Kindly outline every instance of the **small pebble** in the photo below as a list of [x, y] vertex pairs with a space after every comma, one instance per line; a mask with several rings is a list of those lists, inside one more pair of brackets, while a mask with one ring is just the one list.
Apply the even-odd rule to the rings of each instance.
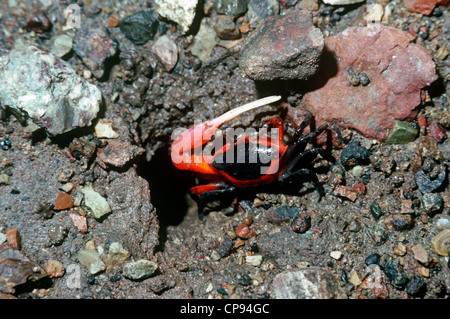
[[361, 224], [359, 220], [353, 219], [349, 224], [347, 228], [348, 230], [355, 233], [360, 231], [361, 229]]
[[86, 206], [94, 218], [99, 219], [103, 218], [103, 217], [111, 212], [110, 206], [105, 198], [104, 198], [90, 186], [86, 186], [81, 189], [81, 191], [84, 195], [84, 201]]
[[9, 175], [4, 173], [0, 173], [0, 185], [2, 184], [9, 185], [10, 183], [10, 177]]
[[428, 268], [423, 267], [419, 267], [418, 271], [421, 276], [426, 278], [430, 277], [430, 272]]
[[411, 248], [411, 250], [413, 253], [416, 260], [425, 265], [427, 265], [431, 260], [431, 259], [428, 253], [423, 246], [424, 245], [418, 244]]
[[355, 270], [353, 270], [350, 275], [349, 282], [353, 284], [355, 287], [359, 286], [362, 282], [357, 273]]
[[246, 263], [247, 263], [253, 266], [258, 267], [261, 265], [263, 259], [261, 255], [252, 255], [250, 256], [246, 256], [246, 259], [245, 257]]
[[445, 182], [447, 175], [447, 170], [445, 166], [441, 168], [441, 173], [439, 173], [437, 178], [433, 180], [430, 179], [422, 169], [415, 173], [415, 179], [417, 184], [419, 188], [422, 193], [428, 193], [432, 192], [440, 187]]
[[114, 126], [111, 120], [107, 119], [100, 119], [95, 126], [95, 131], [97, 138], [101, 138], [114, 139], [119, 137], [119, 135], [116, 130], [117, 130]]
[[380, 255], [376, 253], [369, 255], [365, 260], [365, 264], [367, 265], [378, 264], [378, 263], [380, 259]]
[[414, 296], [420, 293], [424, 286], [424, 282], [422, 278], [421, 277], [417, 275], [413, 275], [410, 279], [406, 287], [406, 292], [411, 295]]
[[342, 165], [347, 168], [352, 167], [356, 165], [361, 165], [368, 164], [370, 156], [371, 156], [371, 152], [366, 149], [366, 148], [362, 146], [358, 140], [354, 139], [348, 145], [341, 153], [340, 161]]
[[306, 212], [301, 212], [293, 221], [291, 224], [291, 228], [294, 232], [299, 233], [305, 233], [311, 226], [311, 215]]
[[82, 250], [78, 252], [77, 257], [80, 263], [81, 264], [87, 267], [91, 275], [94, 275], [106, 269], [105, 265], [101, 259], [99, 253], [94, 249], [82, 249]]
[[356, 166], [352, 168], [352, 174], [354, 177], [358, 177], [362, 176], [364, 172], [364, 168], [362, 166], [358, 165], [356, 165]]
[[69, 168], [67, 168], [62, 170], [58, 177], [58, 181], [62, 183], [66, 183], [70, 181], [70, 180], [74, 174], [74, 173], [73, 169]]
[[6, 235], [1, 232], [0, 233], [0, 245], [7, 241]]
[[17, 250], [20, 250], [21, 248], [21, 239], [18, 231], [17, 228], [10, 228], [6, 230], [6, 239], [9, 245], [13, 248]]
[[142, 280], [148, 278], [153, 275], [158, 268], [158, 266], [155, 262], [147, 260], [142, 259], [137, 261], [130, 262], [124, 265], [123, 270], [123, 275], [127, 278], [133, 280]]
[[9, 139], [5, 139], [0, 141], [0, 147], [1, 149], [6, 151], [7, 150], [11, 148], [11, 144], [12, 145], [10, 140]]
[[47, 274], [48, 274], [50, 278], [58, 278], [63, 276], [65, 272], [65, 271], [64, 267], [62, 263], [56, 260], [48, 260], [46, 263], [45, 270]]
[[442, 196], [438, 193], [427, 193], [423, 195], [422, 200], [422, 205], [426, 213], [429, 214], [437, 212], [441, 210], [443, 206], [443, 200]]
[[88, 231], [87, 221], [86, 217], [78, 215], [79, 214], [70, 213], [69, 215], [72, 220], [74, 225], [78, 230], [81, 233], [87, 233]]
[[247, 239], [257, 235], [255, 233], [248, 225], [242, 224], [236, 227], [236, 235], [242, 239]]
[[72, 208], [74, 203], [74, 200], [72, 196], [64, 192], [60, 192], [62, 193], [59, 193], [55, 202], [54, 205], [53, 209], [56, 211], [62, 210], [66, 210]]
[[383, 245], [387, 240], [388, 238], [388, 233], [384, 227], [380, 225], [376, 225], [372, 233], [372, 237], [376, 245], [379, 246]]
[[364, 184], [360, 183], [356, 184], [352, 187], [350, 191], [358, 194], [365, 194], [366, 190], [366, 188]]
[[385, 223], [386, 227], [391, 228], [392, 228], [397, 231], [401, 231], [408, 230], [414, 227], [414, 219], [408, 214], [390, 214], [392, 215], [388, 215], [385, 219]]
[[343, 255], [341, 251], [333, 251], [331, 252], [330, 253], [330, 257], [331, 257], [336, 260], [340, 260], [341, 259]]
[[436, 141], [436, 142], [441, 143], [446, 137], [446, 131], [442, 126], [435, 122], [432, 122], [429, 128], [432, 136]]
[[67, 235], [68, 231], [66, 227], [58, 223], [58, 224], [51, 225], [48, 232], [48, 236], [50, 241], [53, 245], [59, 245], [63, 242]]
[[393, 253], [399, 256], [404, 256], [407, 252], [407, 246], [399, 242], [398, 242], [396, 246], [393, 250]]
[[336, 187], [333, 192], [333, 195], [347, 198], [353, 202], [356, 200], [357, 196], [358, 195], [354, 192], [350, 190], [345, 186], [341, 185], [340, 185]]

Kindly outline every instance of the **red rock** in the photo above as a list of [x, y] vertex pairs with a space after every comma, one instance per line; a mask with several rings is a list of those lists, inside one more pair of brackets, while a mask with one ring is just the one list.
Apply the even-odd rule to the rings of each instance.
[[74, 200], [72, 196], [64, 192], [62, 192], [58, 194], [58, 195], [54, 205], [54, 210], [66, 210], [72, 208], [74, 204]]
[[256, 235], [255, 232], [246, 225], [244, 224], [240, 224], [242, 225], [237, 226], [236, 231], [237, 236], [243, 239], [247, 239]]
[[333, 192], [333, 195], [343, 197], [345, 197], [349, 199], [353, 202], [356, 200], [357, 195], [358, 194], [354, 192], [349, 190], [348, 189], [347, 187], [340, 185], [341, 186], [337, 186]]
[[6, 230], [6, 238], [9, 245], [13, 248], [17, 250], [20, 250], [21, 248], [21, 241], [19, 233], [17, 229], [18, 228], [11, 228]]
[[429, 123], [426, 118], [426, 117], [422, 115], [422, 117], [421, 115], [418, 119], [418, 125], [421, 127], [426, 127], [430, 124]]
[[27, 30], [31, 30], [38, 33], [42, 33], [49, 30], [51, 27], [51, 23], [44, 13], [40, 12], [38, 12], [30, 18], [27, 22], [26, 27]]
[[359, 194], [365, 194], [366, 190], [366, 188], [364, 184], [360, 183], [356, 184], [356, 185], [352, 187], [351, 191]]
[[403, 4], [406, 9], [412, 12], [423, 13], [421, 14], [429, 15], [431, 14], [434, 8], [438, 2], [437, 0], [403, 0]]
[[86, 217], [77, 214], [71, 213], [69, 215], [72, 220], [74, 225], [78, 230], [81, 233], [87, 233], [88, 231], [87, 221]]
[[442, 126], [435, 122], [432, 122], [429, 129], [432, 136], [438, 143], [442, 142], [446, 137], [446, 131]]
[[[311, 81], [308, 85], [303, 103], [306, 108], [314, 114], [318, 125], [326, 121], [333, 122], [342, 128], [351, 128], [370, 138], [376, 138], [382, 141], [386, 139], [395, 120], [413, 120], [417, 114], [417, 107], [421, 102], [421, 89], [436, 80], [435, 65], [430, 54], [423, 46], [411, 43], [414, 37], [407, 32], [378, 24], [374, 24], [366, 27], [351, 27], [336, 35], [325, 39], [325, 44], [328, 51], [322, 58], [323, 65], [315, 81]], [[353, 86], [349, 83], [349, 67], [357, 74], [364, 73], [371, 81], [365, 86], [361, 85]]]
[[63, 210], [72, 208], [74, 202], [73, 197], [66, 193], [63, 192], [58, 194], [58, 197], [56, 197], [55, 205], [53, 207], [54, 210]]

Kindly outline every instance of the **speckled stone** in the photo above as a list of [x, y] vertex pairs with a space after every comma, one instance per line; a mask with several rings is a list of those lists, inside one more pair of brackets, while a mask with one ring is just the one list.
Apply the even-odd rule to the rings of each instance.
[[100, 104], [102, 99], [100, 90], [94, 85], [87, 82], [76, 73], [69, 64], [59, 58], [49, 51], [39, 49], [33, 46], [29, 46], [21, 49], [11, 51], [9, 55], [0, 57], [0, 105], [9, 105], [16, 117], [28, 122], [29, 130], [34, 131], [43, 127], [51, 135], [58, 135], [72, 130], [76, 128], [90, 125], [100, 109]]

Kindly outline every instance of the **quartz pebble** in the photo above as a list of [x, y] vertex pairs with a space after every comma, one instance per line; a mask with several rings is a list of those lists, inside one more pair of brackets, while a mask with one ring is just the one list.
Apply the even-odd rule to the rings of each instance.
[[189, 31], [189, 29], [193, 22], [195, 17], [198, 0], [155, 0], [156, 8], [156, 12], [161, 16], [178, 24], [182, 32], [185, 33]]
[[60, 58], [64, 58], [66, 56], [72, 51], [73, 39], [70, 35], [63, 34], [54, 38], [51, 48], [52, 52], [58, 57]]
[[110, 205], [108, 203], [105, 198], [104, 198], [90, 186], [86, 186], [81, 189], [81, 191], [84, 195], [84, 202], [89, 211], [95, 219], [99, 219], [110, 213], [111, 211]]
[[366, 24], [371, 23], [377, 23], [381, 21], [384, 13], [384, 9], [382, 5], [378, 3], [374, 3], [374, 4], [368, 6], [366, 11], [367, 13], [364, 17], [364, 21]]
[[263, 257], [260, 255], [252, 255], [250, 256], [246, 256], [245, 260], [247, 261], [245, 262], [253, 266], [258, 267], [261, 265]]
[[111, 120], [107, 119], [99, 119], [99, 120], [95, 126], [95, 132], [97, 137], [100, 138], [114, 139], [119, 137], [119, 135], [116, 130]]
[[340, 260], [341, 259], [343, 255], [341, 251], [333, 251], [331, 252], [330, 253], [330, 257], [331, 257], [336, 260]]
[[94, 275], [99, 273], [100, 272], [105, 270], [105, 265], [101, 259], [99, 253], [94, 249], [81, 249], [83, 250], [79, 251], [77, 257], [80, 263], [81, 264], [87, 267], [90, 274]]
[[114, 268], [117, 268], [127, 260], [129, 259], [130, 255], [130, 253], [125, 249], [122, 246], [119, 242], [114, 242], [110, 245], [107, 257], [105, 261], [106, 266], [108, 270], [108, 271]]
[[130, 262], [124, 265], [123, 270], [123, 275], [127, 278], [133, 280], [142, 280], [147, 278], [154, 274], [154, 272], [158, 269], [158, 265], [152, 261], [142, 259], [137, 261]]

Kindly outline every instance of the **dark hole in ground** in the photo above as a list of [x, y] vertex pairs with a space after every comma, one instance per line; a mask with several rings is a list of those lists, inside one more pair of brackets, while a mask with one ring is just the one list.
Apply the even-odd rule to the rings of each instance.
[[174, 167], [171, 161], [169, 148], [165, 147], [156, 151], [150, 162], [143, 165], [140, 170], [139, 174], [149, 182], [151, 202], [156, 209], [162, 231], [169, 225], [177, 225], [181, 223], [187, 212], [189, 207], [186, 198], [189, 191], [190, 187], [194, 186], [194, 179], [190, 172], [181, 171]]

